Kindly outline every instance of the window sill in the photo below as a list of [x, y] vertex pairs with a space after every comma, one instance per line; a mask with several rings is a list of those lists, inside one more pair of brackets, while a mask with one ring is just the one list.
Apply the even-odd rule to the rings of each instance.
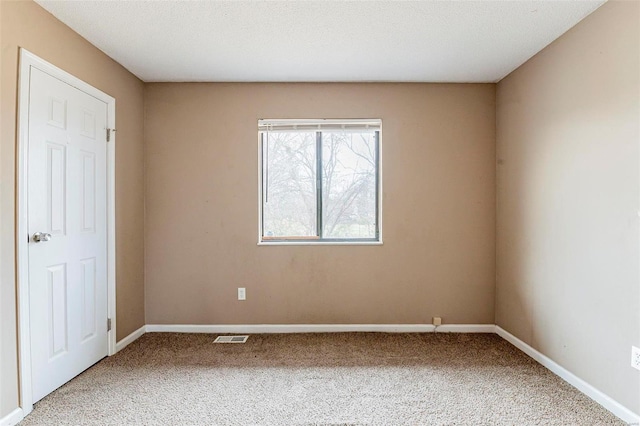
[[315, 241], [310, 240], [302, 241], [289, 240], [287, 241], [260, 241], [256, 244], [259, 246], [312, 246], [335, 245], [358, 246], [379, 246], [383, 245], [383, 241], [319, 241], [321, 240]]

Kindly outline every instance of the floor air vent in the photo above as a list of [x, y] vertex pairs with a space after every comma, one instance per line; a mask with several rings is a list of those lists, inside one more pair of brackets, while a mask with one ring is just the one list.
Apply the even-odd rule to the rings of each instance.
[[248, 335], [245, 335], [241, 336], [218, 336], [214, 341], [214, 343], [245, 343], [247, 340], [249, 336]]

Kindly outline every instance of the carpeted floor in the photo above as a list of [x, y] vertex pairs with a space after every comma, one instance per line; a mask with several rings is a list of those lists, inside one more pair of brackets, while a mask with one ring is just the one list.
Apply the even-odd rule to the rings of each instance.
[[145, 335], [116, 355], [104, 360], [39, 402], [21, 425], [482, 425], [605, 425], [624, 424], [610, 413], [496, 335], [490, 334], [405, 334], [363, 333], [251, 335], [246, 344], [213, 344], [213, 335], [160, 333]]

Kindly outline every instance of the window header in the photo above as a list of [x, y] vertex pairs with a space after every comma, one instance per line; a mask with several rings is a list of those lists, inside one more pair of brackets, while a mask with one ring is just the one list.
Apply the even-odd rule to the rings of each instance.
[[355, 132], [364, 131], [380, 131], [382, 123], [380, 119], [262, 119], [258, 121], [258, 128], [260, 132], [267, 132], [271, 131], [284, 132], [293, 131], [302, 132], [307, 131], [311, 132], [316, 131], [351, 131]]

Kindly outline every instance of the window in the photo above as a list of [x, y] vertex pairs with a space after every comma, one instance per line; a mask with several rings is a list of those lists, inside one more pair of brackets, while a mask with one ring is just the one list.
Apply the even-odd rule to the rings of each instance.
[[260, 152], [260, 239], [260, 243], [291, 242], [345, 242], [363, 242], [377, 243], [381, 241], [380, 224], [380, 146], [381, 120], [259, 120]]

